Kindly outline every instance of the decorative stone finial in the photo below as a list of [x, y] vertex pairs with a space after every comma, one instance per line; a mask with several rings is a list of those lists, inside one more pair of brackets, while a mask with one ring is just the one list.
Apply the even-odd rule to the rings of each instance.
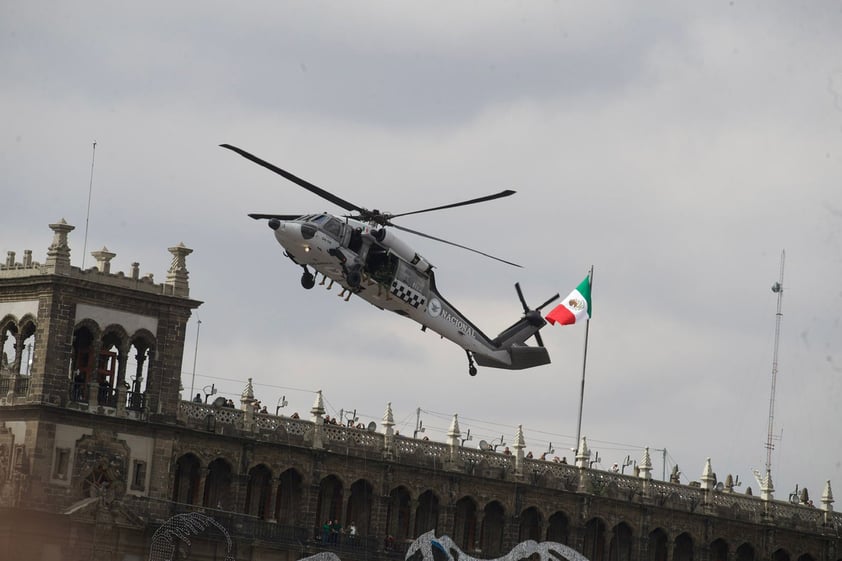
[[833, 511], [832, 505], [834, 501], [830, 480], [827, 480], [821, 497], [821, 501], [823, 510], [829, 513]]
[[168, 272], [166, 284], [173, 286], [173, 293], [178, 296], [189, 296], [189, 282], [188, 284], [189, 273], [186, 267], [186, 257], [194, 251], [188, 248], [182, 242], [175, 246], [167, 249], [173, 256], [170, 268]]
[[452, 447], [456, 447], [460, 445], [460, 440], [461, 434], [459, 425], [458, 420], [458, 414], [454, 414], [447, 435], [447, 441], [448, 445]]
[[651, 479], [652, 463], [648, 447], [645, 447], [643, 455], [639, 464], [639, 477], [643, 479], [649, 480]]
[[241, 394], [241, 398], [244, 400], [248, 399], [254, 401], [254, 394], [253, 383], [252, 378], [248, 378], [248, 381], [246, 386]]
[[97, 268], [101, 274], [110, 274], [110, 261], [117, 255], [114, 253], [109, 251], [104, 245], [101, 250], [91, 252], [91, 254], [95, 259], [97, 263]]
[[48, 225], [54, 231], [54, 237], [51, 245], [48, 249], [47, 258], [45, 265], [54, 272], [61, 273], [69, 272], [70, 264], [70, 249], [68, 243], [67, 236], [75, 227], [68, 224], [63, 218], [57, 223]]
[[590, 467], [589, 466], [590, 451], [587, 445], [586, 437], [582, 435], [576, 455], [575, 459], [577, 467], [584, 468]]
[[709, 491], [713, 489], [715, 484], [715, 479], [712, 468], [711, 463], [711, 459], [708, 457], [706, 460], [705, 464], [701, 478], [701, 489]]
[[321, 421], [323, 416], [325, 412], [323, 398], [322, 394], [322, 390], [317, 390], [315, 399], [314, 403], [310, 411], [311, 415], [311, 419], [313, 422], [317, 422]]
[[394, 434], [394, 429], [395, 423], [393, 414], [391, 406], [391, 402], [388, 402], [385, 410], [382, 422], [384, 429], [384, 434], [390, 436]]
[[774, 496], [774, 485], [772, 480], [771, 471], [767, 470], [765, 475], [760, 482], [761, 486], [760, 490], [761, 492], [760, 496], [762, 500], [767, 501], [773, 500]]

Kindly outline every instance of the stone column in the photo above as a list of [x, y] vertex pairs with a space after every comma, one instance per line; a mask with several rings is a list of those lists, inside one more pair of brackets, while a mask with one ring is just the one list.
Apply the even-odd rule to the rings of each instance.
[[277, 507], [276, 505], [278, 490], [280, 486], [280, 480], [276, 477], [272, 477], [269, 482], [269, 500], [267, 506], [266, 518], [268, 522], [277, 523], [276, 512]]

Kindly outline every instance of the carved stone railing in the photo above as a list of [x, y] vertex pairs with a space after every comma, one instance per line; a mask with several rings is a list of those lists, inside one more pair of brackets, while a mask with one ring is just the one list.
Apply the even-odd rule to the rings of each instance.
[[[650, 501], [661, 507], [688, 512], [696, 512], [703, 508], [710, 514], [754, 522], [777, 521], [798, 527], [842, 529], [842, 513], [827, 513], [823, 510], [800, 504], [795, 505], [782, 501], [765, 502], [759, 497], [715, 490], [705, 491], [699, 487], [654, 480], [649, 480], [644, 496], [644, 480], [636, 476], [607, 471], [579, 468], [573, 465], [552, 461], [524, 458], [519, 473], [533, 484], [549, 486], [624, 501]], [[445, 443], [394, 436], [395, 462], [443, 465], [476, 476], [511, 477], [515, 472], [516, 459], [513, 455], [458, 446], [455, 450]], [[334, 446], [350, 450], [357, 448], [363, 453], [384, 451], [387, 439], [384, 434], [360, 428], [326, 424], [321, 426], [322, 445], [329, 450]], [[212, 418], [212, 427], [229, 426], [242, 431], [247, 416], [242, 410], [184, 401], [179, 405], [179, 419], [198, 428], [212, 428], [207, 421]], [[289, 441], [291, 435], [300, 443], [311, 442], [315, 424], [311, 421], [261, 413], [253, 414], [252, 432], [257, 437], [274, 434], [279, 442]]]

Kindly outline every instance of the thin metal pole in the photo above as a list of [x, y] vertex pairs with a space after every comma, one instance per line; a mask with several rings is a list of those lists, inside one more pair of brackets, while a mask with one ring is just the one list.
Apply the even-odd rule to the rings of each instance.
[[[587, 357], [590, 314], [591, 310], [588, 310], [589, 314], [588, 319], [586, 322], [583, 360], [581, 384], [580, 397], [578, 415], [576, 438], [576, 453], [578, 456], [581, 437], [581, 431], [583, 404], [584, 397], [586, 365]], [[591, 301], [593, 297], [592, 287], [593, 289], [593, 266], [591, 266], [588, 277], [589, 279], [589, 286], [591, 290]]]
[[84, 239], [82, 257], [82, 268], [84, 271], [85, 264], [86, 250], [88, 235], [89, 221], [91, 204], [92, 194], [92, 187], [94, 171], [96, 141], [93, 141], [92, 156], [89, 186], [89, 195], [88, 197]]
[[194, 351], [194, 356], [192, 376], [191, 383], [190, 400], [192, 401], [194, 395], [193, 395], [195, 379], [196, 368], [198, 348], [200, 328], [202, 321], [199, 319], [197, 319], [197, 329], [195, 346]]

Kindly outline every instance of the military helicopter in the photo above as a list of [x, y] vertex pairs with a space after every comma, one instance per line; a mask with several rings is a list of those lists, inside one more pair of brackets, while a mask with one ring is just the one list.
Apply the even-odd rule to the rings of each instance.
[[[346, 302], [353, 294], [381, 309], [391, 311], [416, 321], [424, 332], [429, 329], [462, 347], [466, 352], [470, 376], [477, 375], [476, 365], [513, 370], [525, 369], [550, 363], [549, 355], [538, 331], [547, 323], [540, 310], [560, 296], [555, 295], [536, 308], [530, 309], [517, 282], [515, 288], [524, 312], [522, 317], [492, 340], [443, 297], [437, 288], [432, 264], [394, 234], [392, 228], [471, 251], [516, 267], [520, 265], [459, 244], [394, 224], [393, 219], [400, 217], [479, 203], [509, 196], [516, 192], [509, 190], [478, 198], [431, 208], [396, 214], [367, 209], [347, 201], [295, 175], [230, 144], [222, 146], [277, 174], [349, 212], [341, 216], [326, 213], [306, 214], [248, 214], [253, 219], [266, 220], [287, 257], [303, 269], [301, 284], [306, 290], [315, 287], [318, 272], [323, 276], [319, 284], [329, 289], [339, 283]], [[525, 341], [534, 336], [538, 346], [530, 346]]]

